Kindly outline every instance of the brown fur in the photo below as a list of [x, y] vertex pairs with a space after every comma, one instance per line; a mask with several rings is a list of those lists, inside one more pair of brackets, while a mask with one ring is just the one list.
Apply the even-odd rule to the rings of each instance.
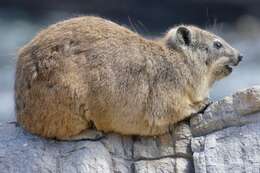
[[[168, 126], [178, 122], [198, 111], [205, 105], [205, 100], [208, 96], [208, 90], [215, 80], [220, 79], [231, 72], [223, 66], [229, 64], [231, 60], [236, 60], [238, 52], [218, 37], [210, 33], [193, 26], [178, 26], [169, 31], [164, 38], [157, 40], [146, 39], [124, 27], [102, 18], [87, 16], [72, 19], [53, 25], [42, 31], [29, 43], [20, 50], [18, 59], [15, 85], [16, 107], [17, 121], [26, 129], [31, 132], [45, 137], [61, 139], [65, 137], [74, 136], [85, 130], [94, 126], [99, 130], [107, 132], [116, 132], [127, 135], [158, 135], [167, 132]], [[222, 53], [214, 52], [210, 46], [214, 39], [220, 39], [225, 47]], [[176, 32], [179, 27], [187, 28], [190, 33], [191, 45], [185, 45], [185, 32]]]

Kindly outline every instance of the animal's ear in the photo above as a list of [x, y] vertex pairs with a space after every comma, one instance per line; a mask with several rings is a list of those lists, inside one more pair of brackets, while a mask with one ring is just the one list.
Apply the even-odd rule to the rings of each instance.
[[187, 27], [183, 26], [179, 26], [178, 28], [174, 29], [171, 31], [170, 32], [170, 38], [168, 38], [168, 43], [170, 46], [177, 47], [185, 45], [185, 46], [189, 46], [191, 43], [191, 32]]
[[181, 41], [179, 42], [188, 46], [189, 44], [190, 46], [191, 40], [191, 33], [189, 29], [185, 27], [179, 27], [176, 32], [176, 36], [178, 40], [179, 41]]

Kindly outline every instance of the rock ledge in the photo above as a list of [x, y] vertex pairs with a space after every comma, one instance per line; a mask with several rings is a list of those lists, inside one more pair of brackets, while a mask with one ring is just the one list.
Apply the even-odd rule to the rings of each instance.
[[52, 140], [48, 140], [29, 134], [22, 129], [16, 126], [16, 123], [8, 123], [0, 124], [0, 172], [5, 173], [32, 173], [36, 172], [45, 173], [62, 173], [97, 172], [108, 173], [115, 172], [117, 173], [140, 172], [191, 173], [189, 172], [204, 173], [245, 172], [260, 173], [260, 86], [254, 87], [240, 91], [229, 97], [227, 97], [210, 105], [204, 113], [193, 116], [189, 121], [179, 123], [170, 133], [157, 137], [132, 137], [122, 136], [115, 134], [108, 134], [102, 139], [95, 141], [63, 142]]

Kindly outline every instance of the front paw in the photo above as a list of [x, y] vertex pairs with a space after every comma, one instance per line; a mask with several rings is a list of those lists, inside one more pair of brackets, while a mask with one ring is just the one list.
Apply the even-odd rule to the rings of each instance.
[[207, 98], [201, 102], [197, 105], [198, 109], [197, 108], [198, 112], [198, 113], [202, 113], [203, 114], [208, 107], [213, 103], [210, 99], [209, 101], [209, 98]]

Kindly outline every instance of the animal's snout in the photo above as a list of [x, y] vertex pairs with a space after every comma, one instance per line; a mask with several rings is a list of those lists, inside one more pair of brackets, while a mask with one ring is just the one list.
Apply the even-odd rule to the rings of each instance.
[[238, 56], [238, 64], [241, 60], [242, 62], [243, 57], [242, 53], [241, 55], [240, 53]]
[[232, 64], [233, 66], [237, 66], [242, 60], [243, 59], [243, 55], [242, 54], [238, 54], [238, 56], [232, 60]]

